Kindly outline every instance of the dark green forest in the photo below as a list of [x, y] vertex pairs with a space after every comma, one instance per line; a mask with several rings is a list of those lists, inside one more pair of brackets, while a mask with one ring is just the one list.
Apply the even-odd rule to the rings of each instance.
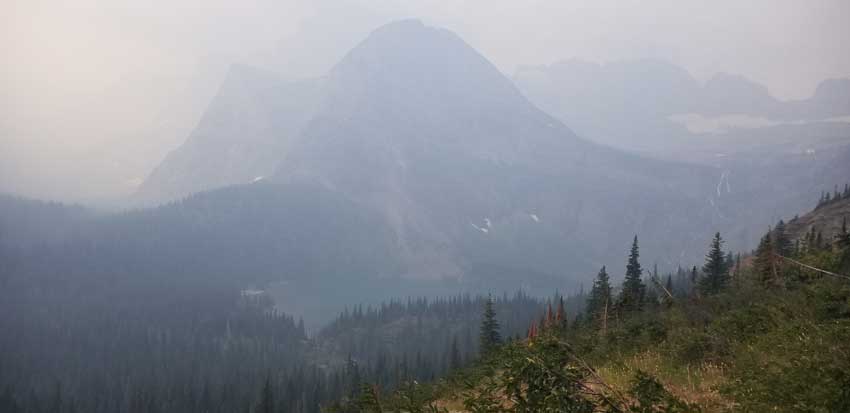
[[400, 412], [464, 410], [473, 412], [604, 411], [639, 412], [674, 411], [846, 411], [849, 405], [850, 278], [850, 239], [846, 219], [835, 234], [812, 228], [796, 235], [789, 232], [804, 219], [796, 217], [787, 223], [780, 221], [751, 253], [726, 251], [721, 233], [713, 235], [703, 264], [664, 273], [642, 266], [638, 236], [626, 250], [622, 276], [610, 264], [588, 279], [589, 290], [538, 298], [524, 292], [390, 300], [381, 304], [349, 306], [321, 328], [309, 332], [302, 321], [277, 310], [269, 294], [237, 289], [215, 277], [203, 283], [191, 278], [162, 275], [64, 278], [58, 270], [28, 263], [26, 250], [37, 251], [43, 246], [2, 243], [0, 297], [0, 412]]

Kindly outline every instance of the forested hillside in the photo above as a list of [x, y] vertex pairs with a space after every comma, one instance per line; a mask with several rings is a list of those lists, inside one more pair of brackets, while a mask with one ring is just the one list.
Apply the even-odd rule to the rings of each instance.
[[14, 246], [4, 245], [0, 297], [0, 391], [0, 412], [211, 412], [252, 411], [266, 412], [375, 411], [374, 402], [381, 402], [381, 411], [414, 411], [427, 405], [478, 412], [539, 411], [575, 403], [577, 411], [640, 411], [648, 403], [674, 411], [839, 411], [848, 404], [850, 313], [850, 237], [847, 226], [849, 199], [839, 191], [823, 196], [814, 212], [775, 225], [753, 253], [735, 254], [726, 250], [720, 233], [711, 241], [704, 265], [663, 273], [641, 266], [639, 238], [633, 240], [621, 282], [616, 265], [601, 267], [588, 292], [564, 296], [554, 292], [545, 300], [520, 292], [490, 296], [457, 295], [442, 299], [411, 298], [391, 300], [376, 306], [352, 305], [315, 333], [305, 331], [304, 323], [275, 309], [269, 292], [239, 289], [214, 278], [201, 282], [188, 278], [112, 276], [70, 279], [36, 272], [20, 272], [12, 260]]
[[[312, 412], [357, 392], [362, 383], [373, 382], [391, 389], [410, 379], [433, 380], [478, 358], [477, 330], [486, 296], [460, 295], [444, 299], [409, 298], [374, 306], [359, 305], [345, 311], [316, 333], [307, 332], [303, 322], [276, 310], [269, 294], [258, 290], [234, 290], [232, 285], [155, 277], [67, 280], [60, 277], [21, 277], [16, 268], [7, 265], [5, 252], [0, 281], [0, 368], [0, 412], [232, 412], [237, 411]], [[520, 335], [546, 302], [562, 302], [576, 312], [583, 295], [542, 300], [520, 292], [495, 298], [506, 334]]]
[[[425, 384], [412, 382], [393, 393], [382, 392], [379, 386], [363, 386], [361, 393], [338, 404], [337, 411], [354, 412], [727, 412], [850, 412], [850, 271], [850, 237], [846, 217], [834, 216], [844, 223], [839, 229], [821, 234], [822, 243], [795, 243], [780, 225], [765, 235], [755, 252], [735, 257], [724, 251], [720, 233], [712, 240], [703, 266], [660, 278], [653, 272], [642, 278], [637, 240], [631, 250], [623, 283], [614, 289], [604, 267], [597, 276], [582, 315], [567, 324], [549, 310], [539, 322], [531, 322], [523, 339], [497, 343], [468, 368], [456, 369], [446, 378]], [[822, 201], [818, 210], [795, 220], [808, 220], [824, 207]], [[483, 322], [481, 338], [483, 347], [489, 339]], [[833, 207], [850, 200], [830, 201]]]

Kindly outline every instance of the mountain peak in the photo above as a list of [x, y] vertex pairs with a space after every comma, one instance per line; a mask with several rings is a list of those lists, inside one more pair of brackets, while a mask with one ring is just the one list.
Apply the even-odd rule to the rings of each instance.
[[407, 19], [402, 19], [390, 22], [379, 27], [373, 30], [371, 34], [373, 35], [385, 33], [392, 34], [396, 34], [402, 32], [410, 32], [436, 30], [438, 29], [426, 26], [420, 19], [414, 18], [409, 18]]
[[850, 78], [839, 78], [835, 79], [827, 79], [819, 83], [811, 100], [815, 100], [824, 104], [839, 105], [842, 107], [847, 107], [850, 102]]
[[377, 29], [351, 51], [333, 68], [329, 76], [329, 101], [343, 109], [343, 113], [364, 110], [379, 110], [383, 114], [435, 108], [451, 109], [473, 108], [480, 105], [492, 105], [494, 101], [498, 102], [524, 100], [520, 92], [496, 67], [454, 33], [448, 30], [427, 26], [418, 20], [403, 20], [387, 24]]

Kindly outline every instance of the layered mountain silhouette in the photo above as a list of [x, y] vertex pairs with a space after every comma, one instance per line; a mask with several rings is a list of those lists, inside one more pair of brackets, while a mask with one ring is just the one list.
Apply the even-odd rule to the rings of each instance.
[[[379, 28], [349, 53], [321, 81], [321, 95], [306, 122], [279, 122], [290, 129], [274, 129], [268, 120], [261, 121], [264, 133], [244, 133], [243, 120], [220, 108], [240, 109], [215, 101], [198, 132], [160, 166], [146, 185], [152, 191], [165, 182], [164, 194], [174, 194], [169, 182], [195, 182], [179, 189], [187, 193], [209, 187], [209, 182], [192, 181], [200, 169], [190, 163], [178, 163], [179, 158], [209, 160], [209, 169], [238, 179], [217, 181], [221, 184], [251, 181], [254, 176], [267, 176], [255, 191], [289, 191], [293, 188], [315, 187], [351, 202], [351, 207], [376, 213], [390, 230], [395, 265], [374, 272], [416, 278], [461, 279], [480, 272], [478, 268], [509, 268], [562, 277], [565, 268], [588, 270], [616, 256], [633, 233], [646, 233], [648, 239], [665, 240], [659, 233], [690, 233], [685, 229], [708, 225], [715, 219], [705, 196], [719, 173], [712, 169], [651, 160], [603, 147], [580, 138], [559, 121], [533, 106], [508, 78], [455, 34], [414, 21], [402, 21]], [[262, 107], [259, 90], [271, 91], [276, 83], [223, 93], [219, 97], [250, 94], [248, 113], [269, 113], [270, 118], [295, 119], [284, 105]], [[263, 153], [263, 157], [246, 165], [231, 162], [217, 141]], [[665, 258], [672, 260], [695, 251], [703, 241], [688, 239]], [[208, 199], [222, 195], [212, 194], [187, 199], [179, 208], [188, 208], [200, 198]], [[663, 241], [645, 246], [653, 253], [661, 253]], [[305, 219], [334, 222], [334, 216], [314, 217], [308, 214]], [[269, 177], [268, 168], [277, 156], [277, 172]], [[222, 119], [218, 130], [205, 125], [217, 124], [211, 119]], [[267, 99], [272, 102], [288, 99], [284, 96]], [[275, 214], [292, 213], [283, 208]]]
[[[195, 132], [154, 171], [140, 194], [152, 200], [183, 200], [97, 220], [77, 232], [79, 241], [64, 244], [74, 251], [58, 253], [51, 265], [86, 269], [86, 276], [124, 274], [213, 280], [278, 289], [293, 312], [321, 304], [314, 298], [339, 293], [363, 299], [397, 287], [395, 294], [422, 294], [438, 284], [468, 290], [532, 288], [572, 288], [604, 264], [614, 268], [621, 262], [633, 235], [640, 234], [643, 257], [662, 266], [686, 265], [701, 260], [709, 233], [742, 223], [736, 198], [718, 189], [728, 176], [720, 168], [649, 159], [587, 141], [527, 100], [514, 83], [454, 33], [412, 21], [395, 22], [374, 31], [319, 80], [287, 83], [273, 76], [240, 67], [233, 70]], [[729, 240], [732, 248], [751, 244], [748, 233]], [[753, 235], [763, 231], [750, 225]]]
[[670, 116], [692, 114], [708, 117], [736, 116], [753, 118], [765, 123], [796, 123], [821, 122], [836, 118], [850, 116], [850, 78], [826, 80], [820, 83], [813, 95], [805, 100], [781, 101], [772, 96], [766, 87], [739, 75], [720, 73], [702, 84], [682, 68], [664, 61], [647, 59], [599, 64], [573, 59], [545, 66], [521, 67], [514, 76], [515, 82], [533, 102], [573, 127], [583, 136], [612, 146], [629, 149], [657, 151], [667, 145], [686, 140], [688, 132], [683, 126], [670, 121]]
[[659, 60], [624, 61], [600, 64], [569, 59], [553, 65], [521, 68], [514, 76], [515, 82], [534, 103], [574, 128], [582, 137], [617, 148], [644, 153], [657, 158], [713, 166], [723, 171], [716, 194], [726, 207], [718, 210], [725, 218], [740, 222], [726, 238], [743, 241], [743, 245], [754, 245], [753, 228], [765, 228], [781, 218], [809, 208], [820, 192], [845, 181], [850, 171], [850, 79], [835, 79], [822, 81], [810, 98], [794, 101], [781, 101], [771, 96], [766, 87], [741, 76], [719, 73], [704, 83], [699, 82], [681, 67]]

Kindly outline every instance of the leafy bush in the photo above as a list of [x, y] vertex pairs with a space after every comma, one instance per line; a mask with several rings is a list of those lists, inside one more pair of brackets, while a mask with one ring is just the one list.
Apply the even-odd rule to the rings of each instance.
[[684, 402], [677, 398], [664, 388], [664, 386], [654, 377], [642, 371], [638, 371], [634, 378], [630, 393], [634, 400], [629, 410], [634, 413], [681, 413], [700, 412], [699, 408]]

